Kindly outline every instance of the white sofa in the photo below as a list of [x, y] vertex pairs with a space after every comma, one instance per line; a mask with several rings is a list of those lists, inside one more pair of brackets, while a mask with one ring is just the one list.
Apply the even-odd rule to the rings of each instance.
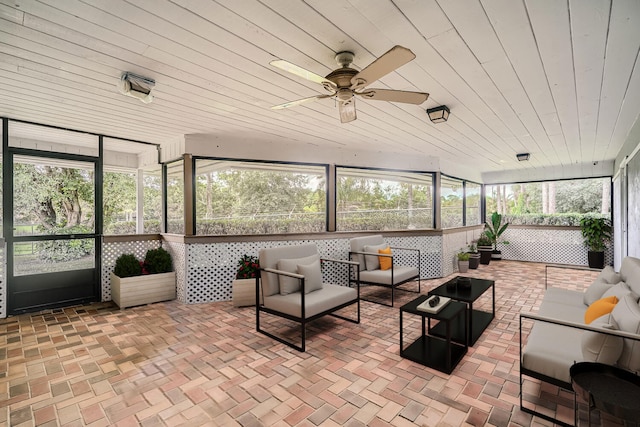
[[[259, 252], [260, 278], [256, 278], [256, 330], [274, 339], [298, 350], [304, 352], [306, 347], [306, 323], [328, 314], [356, 323], [360, 323], [360, 296], [359, 283], [355, 282], [355, 287], [351, 287], [349, 281], [351, 269], [355, 269], [357, 274], [358, 262], [321, 258], [315, 244], [263, 248]], [[259, 315], [264, 312], [300, 323], [301, 331], [301, 345], [297, 345], [261, 328]], [[345, 285], [323, 283], [321, 267], [328, 263], [342, 265], [346, 270], [344, 276], [346, 281]], [[354, 303], [357, 307], [357, 319], [351, 319], [333, 313]], [[262, 304], [259, 298], [260, 286], [262, 293]]]
[[[520, 406], [523, 411], [534, 414], [551, 421], [558, 421], [524, 406], [523, 407], [522, 392], [523, 374], [571, 390], [570, 368], [574, 363], [583, 361], [598, 362], [617, 366], [632, 372], [640, 372], [640, 307], [638, 300], [640, 293], [640, 258], [627, 257], [623, 260], [619, 273], [615, 273], [611, 267], [605, 267], [595, 281], [584, 292], [556, 287], [547, 287], [538, 313], [520, 313]], [[585, 313], [590, 305], [600, 298], [615, 295], [619, 301], [611, 313], [603, 315], [587, 325], [585, 321]], [[533, 322], [531, 330], [523, 346], [522, 322]]]

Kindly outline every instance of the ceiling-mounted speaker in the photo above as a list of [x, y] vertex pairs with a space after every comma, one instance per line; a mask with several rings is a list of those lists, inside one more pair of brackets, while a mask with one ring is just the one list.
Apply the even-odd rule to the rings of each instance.
[[153, 98], [151, 91], [155, 85], [155, 81], [151, 79], [128, 72], [121, 75], [121, 79], [118, 84], [118, 88], [121, 93], [127, 96], [133, 97], [138, 99], [144, 103], [148, 103], [152, 102]]

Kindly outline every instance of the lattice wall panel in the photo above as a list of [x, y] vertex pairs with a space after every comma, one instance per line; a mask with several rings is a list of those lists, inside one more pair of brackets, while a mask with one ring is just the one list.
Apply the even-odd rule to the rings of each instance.
[[[508, 228], [502, 237], [511, 243], [507, 245], [499, 245], [499, 249], [502, 251], [504, 259], [536, 262], [578, 265], [588, 266], [587, 252], [580, 230], [554, 229], [540, 229]], [[613, 248], [609, 247], [605, 253], [605, 265], [611, 265], [613, 261]]]
[[173, 267], [176, 274], [176, 296], [179, 301], [184, 303], [187, 302], [186, 270], [186, 261], [187, 257], [186, 252], [186, 245], [182, 243], [164, 241], [163, 246], [172, 256]]
[[[330, 239], [308, 240], [291, 242], [287, 241], [242, 242], [228, 243], [202, 244], [189, 244], [186, 249], [187, 254], [186, 265], [186, 280], [185, 303], [199, 303], [230, 300], [232, 296], [231, 291], [231, 283], [235, 277], [238, 261], [244, 254], [257, 256], [260, 248], [282, 246], [294, 244], [315, 243], [322, 257], [347, 260], [349, 251], [349, 239]], [[409, 237], [392, 237], [385, 240], [392, 246], [418, 248], [422, 251], [421, 272], [421, 277], [426, 278], [441, 277], [440, 258], [440, 236], [411, 236]], [[323, 267], [323, 279], [330, 283], [346, 283], [348, 272], [338, 264], [329, 263]]]

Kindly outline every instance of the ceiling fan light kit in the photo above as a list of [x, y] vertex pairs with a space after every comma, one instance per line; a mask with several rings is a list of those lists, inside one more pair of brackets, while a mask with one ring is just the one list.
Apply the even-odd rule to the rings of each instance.
[[520, 153], [515, 155], [518, 161], [528, 161], [530, 157], [530, 153]]
[[153, 98], [151, 91], [155, 84], [155, 80], [128, 72], [123, 73], [119, 82], [118, 83], [118, 90], [124, 95], [136, 98], [144, 103], [148, 103], [152, 102]]
[[433, 108], [427, 109], [426, 111], [432, 123], [438, 123], [447, 122], [450, 112], [449, 108], [445, 105], [441, 105]]
[[270, 64], [283, 70], [320, 84], [331, 94], [319, 95], [288, 102], [271, 107], [274, 110], [287, 108], [324, 98], [335, 98], [338, 104], [341, 122], [345, 123], [356, 120], [355, 95], [371, 100], [407, 103], [418, 105], [426, 101], [429, 95], [428, 93], [383, 89], [365, 88], [370, 84], [374, 82], [414, 59], [416, 55], [408, 49], [401, 46], [395, 46], [362, 70], [358, 71], [350, 66], [355, 56], [353, 52], [345, 51], [336, 54], [335, 59], [341, 68], [335, 70], [323, 77], [283, 60], [270, 61]]

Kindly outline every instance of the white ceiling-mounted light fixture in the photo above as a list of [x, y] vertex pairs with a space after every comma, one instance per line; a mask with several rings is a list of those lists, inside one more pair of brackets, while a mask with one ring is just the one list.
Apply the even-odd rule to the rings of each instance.
[[128, 72], [124, 72], [118, 84], [118, 90], [124, 95], [136, 98], [144, 103], [148, 103], [152, 102], [153, 98], [151, 91], [155, 85], [155, 81], [151, 79]]

